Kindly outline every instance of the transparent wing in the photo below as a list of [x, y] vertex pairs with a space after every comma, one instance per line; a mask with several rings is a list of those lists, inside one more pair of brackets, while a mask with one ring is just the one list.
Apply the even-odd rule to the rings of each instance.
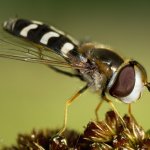
[[2, 58], [6, 58], [18, 60], [29, 62], [45, 64], [46, 65], [48, 65], [60, 67], [71, 67], [78, 68], [78, 66], [72, 66], [72, 64], [68, 64], [61, 56], [57, 54], [52, 51], [51, 50], [39, 45], [36, 45], [32, 43], [25, 41], [14, 36], [8, 34], [3, 31], [1, 31], [0, 34], [0, 57]]

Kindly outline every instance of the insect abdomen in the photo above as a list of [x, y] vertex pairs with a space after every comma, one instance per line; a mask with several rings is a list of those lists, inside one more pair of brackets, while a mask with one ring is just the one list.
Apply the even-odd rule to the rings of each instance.
[[77, 45], [72, 42], [69, 38], [64, 35], [64, 33], [58, 30], [51, 26], [48, 26], [40, 22], [36, 21], [32, 21], [21, 19], [9, 19], [8, 21], [4, 22], [4, 26], [3, 24], [4, 29], [16, 36], [22, 37], [31, 41], [35, 43], [43, 45], [51, 49], [64, 57], [68, 57], [68, 54], [78, 55], [77, 49]]

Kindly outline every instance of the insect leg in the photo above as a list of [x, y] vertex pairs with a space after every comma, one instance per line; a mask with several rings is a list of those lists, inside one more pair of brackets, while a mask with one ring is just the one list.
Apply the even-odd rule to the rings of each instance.
[[70, 77], [76, 77], [80, 79], [81, 80], [83, 80], [82, 76], [78, 75], [80, 74], [75, 74], [62, 70], [50, 65], [48, 65], [48, 67], [56, 72], [66, 75]]
[[134, 122], [138, 123], [137, 122], [135, 118], [132, 113], [131, 108], [131, 104], [128, 104], [128, 112], [129, 116], [134, 120]]
[[99, 121], [98, 110], [99, 112], [100, 106], [101, 108], [103, 101], [104, 103], [104, 99], [101, 99], [97, 106], [95, 110], [96, 120]]
[[68, 108], [74, 100], [84, 92], [88, 87], [88, 85], [85, 86], [81, 89], [72, 97], [66, 101], [65, 107], [64, 120], [63, 127], [62, 128], [58, 133], [58, 135], [60, 135], [65, 131], [67, 123], [67, 122]]
[[119, 113], [114, 105], [111, 100], [109, 100], [104, 92], [102, 93], [102, 97], [106, 102], [110, 103], [109, 104], [112, 108], [112, 110], [116, 113], [120, 120], [121, 121], [123, 122], [121, 123], [125, 126], [123, 127], [126, 127], [125, 123], [123, 119]]
[[128, 112], [131, 117], [132, 115], [131, 108], [131, 104], [128, 104]]

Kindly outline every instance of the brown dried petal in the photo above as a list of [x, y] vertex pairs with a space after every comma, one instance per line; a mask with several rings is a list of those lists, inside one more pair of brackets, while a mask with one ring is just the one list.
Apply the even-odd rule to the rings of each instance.
[[115, 131], [120, 127], [121, 122], [119, 118], [114, 111], [110, 110], [112, 111], [108, 111], [105, 116], [105, 120], [108, 125]]
[[87, 139], [98, 142], [105, 142], [110, 141], [115, 133], [113, 131], [109, 125], [103, 121], [104, 122], [90, 122], [87, 126], [87, 127], [84, 132], [84, 137]]
[[113, 148], [107, 144], [103, 143], [94, 143], [90, 145], [90, 150], [113, 150]]
[[135, 141], [138, 142], [142, 141], [145, 137], [145, 133], [142, 127], [138, 125], [135, 119], [126, 115], [125, 114], [124, 118], [123, 118], [126, 124], [126, 125], [130, 132], [130, 136], [132, 136]]
[[147, 149], [145, 150], [150, 149], [150, 139], [144, 139], [142, 143], [140, 144], [142, 144], [141, 148], [145, 149], [143, 148]]

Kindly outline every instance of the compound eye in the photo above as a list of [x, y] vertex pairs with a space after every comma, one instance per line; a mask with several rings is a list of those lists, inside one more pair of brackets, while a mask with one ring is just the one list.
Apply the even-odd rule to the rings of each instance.
[[135, 71], [133, 66], [129, 65], [128, 65], [124, 67], [123, 67], [120, 71], [113, 85], [109, 91], [110, 95], [111, 95], [118, 98], [125, 97], [131, 93], [134, 87], [135, 83]]

